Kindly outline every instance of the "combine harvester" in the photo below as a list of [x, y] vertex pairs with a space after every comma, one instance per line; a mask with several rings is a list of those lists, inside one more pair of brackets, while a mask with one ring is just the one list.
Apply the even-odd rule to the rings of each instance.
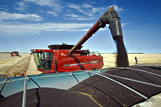
[[89, 50], [79, 50], [83, 47], [82, 46], [78, 47], [78, 49], [72, 53], [69, 53], [74, 45], [71, 45], [64, 44], [60, 45], [51, 45], [47, 46], [51, 49], [33, 49], [31, 50], [34, 56], [35, 63], [36, 63], [38, 70], [43, 72], [44, 73], [48, 73], [65, 72], [72, 72], [82, 70], [86, 70], [101, 69], [103, 66], [103, 58], [99, 53], [95, 54], [94, 52], [90, 53]]
[[12, 56], [19, 56], [20, 58], [19, 52], [18, 51], [14, 51], [9, 54]]
[[[42, 62], [38, 64], [38, 69], [47, 74], [31, 76], [26, 75], [22, 77], [0, 78], [0, 97], [2, 101], [0, 101], [0, 106], [5, 107], [16, 106], [14, 107], [23, 106], [21, 107], [30, 106], [37, 107], [41, 106], [68, 107], [110, 107], [108, 106], [115, 107], [133, 106], [136, 107], [147, 107], [147, 105], [151, 107], [159, 107], [161, 98], [157, 96], [153, 96], [161, 92], [161, 67], [157, 65], [143, 65], [129, 66], [127, 54], [123, 41], [123, 35], [122, 33], [120, 19], [114, 7], [111, 7], [103, 14], [75, 46], [69, 49], [64, 49], [57, 48], [46, 50], [32, 50], [34, 55], [38, 57], [37, 61]], [[108, 23], [112, 34], [113, 38], [116, 42], [117, 52], [117, 67], [114, 68], [100, 69], [103, 66], [102, 57], [93, 55], [88, 55], [89, 52], [84, 50], [80, 50], [80, 48], [84, 42], [90, 38], [94, 33], [102, 27], [106, 26]], [[52, 55], [48, 58], [44, 56], [48, 54]], [[98, 68], [93, 66], [95, 64], [100, 66]], [[86, 58], [84, 62], [81, 58]], [[91, 67], [85, 67], [89, 65], [91, 64]], [[82, 70], [84, 67], [83, 71], [76, 71], [78, 70]], [[90, 70], [92, 69], [98, 69], [100, 70]], [[42, 53], [42, 58], [39, 57]], [[53, 55], [54, 52], [57, 55]], [[60, 73], [54, 73], [56, 72], [62, 72]]]

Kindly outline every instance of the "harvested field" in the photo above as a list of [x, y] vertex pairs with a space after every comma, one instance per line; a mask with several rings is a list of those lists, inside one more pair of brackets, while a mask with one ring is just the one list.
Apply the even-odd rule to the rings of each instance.
[[[128, 54], [129, 63], [130, 67], [131, 65], [135, 65], [136, 64], [135, 60], [135, 56], [136, 58], [137, 56], [138, 64], [155, 64], [153, 63], [157, 64], [161, 64], [161, 54]], [[116, 54], [102, 54], [104, 62], [104, 67], [103, 68], [117, 67], [116, 66]]]
[[[6, 75], [12, 77], [12, 76], [16, 76], [17, 75], [23, 74], [25, 71], [28, 71], [28, 68], [30, 68], [30, 70], [31, 70], [31, 67], [32, 67], [32, 70], [34, 70], [35, 72], [34, 73], [31, 73], [31, 71], [28, 73], [31, 75], [35, 74], [36, 71], [36, 74], [38, 74], [39, 71], [37, 71], [37, 69], [35, 70], [34, 67], [36, 67], [36, 66], [32, 67], [33, 64], [34, 64], [33, 61], [31, 60], [33, 57], [28, 54], [20, 54], [21, 57], [15, 56], [14, 57], [10, 56], [10, 54], [9, 53], [0, 53], [0, 75], [1, 75], [1, 77]], [[30, 64], [30, 61], [32, 64]], [[31, 67], [28, 66], [31, 66]], [[40, 74], [40, 73], [39, 74]]]
[[26, 70], [27, 71], [30, 59], [31, 56], [27, 56], [21, 60], [10, 68], [7, 72], [7, 75], [10, 77], [23, 74]]
[[[38, 71], [37, 70], [36, 66], [33, 60], [33, 56], [28, 54], [21, 54], [20, 53], [21, 57], [16, 56], [12, 57], [9, 53], [0, 53], [0, 74], [1, 76], [4, 75], [12, 76], [22, 74], [27, 68], [27, 74], [30, 75], [34, 75], [42, 73]], [[161, 54], [128, 54], [129, 62], [130, 65], [135, 65], [135, 58], [136, 56], [138, 60], [138, 64], [149, 64], [153, 63], [157, 64], [161, 64]], [[102, 54], [102, 55], [104, 59], [104, 68], [116, 67], [116, 54]]]
[[6, 75], [10, 72], [9, 71], [11, 68], [12, 67], [17, 64], [26, 57], [30, 55], [28, 54], [21, 54], [21, 57], [17, 56], [12, 57], [9, 53], [0, 53], [0, 74], [2, 75]]

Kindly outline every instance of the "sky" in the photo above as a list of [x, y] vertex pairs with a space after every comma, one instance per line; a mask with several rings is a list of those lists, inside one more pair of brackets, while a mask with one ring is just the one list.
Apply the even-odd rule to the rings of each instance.
[[[31, 49], [47, 49], [47, 46], [53, 44], [60, 44], [64, 43], [71, 44], [76, 44], [79, 40], [97, 20], [109, 7], [114, 6], [118, 13], [121, 19], [122, 28], [123, 32], [123, 37], [128, 54], [129, 53], [161, 53], [161, 0], [0, 0], [0, 52], [10, 52], [12, 51], [27, 52], [29, 53]], [[83, 44], [83, 49], [88, 49], [92, 51], [98, 51], [102, 53], [116, 53], [116, 47], [115, 43], [112, 38], [108, 25], [104, 28], [102, 28], [93, 35], [87, 42]]]

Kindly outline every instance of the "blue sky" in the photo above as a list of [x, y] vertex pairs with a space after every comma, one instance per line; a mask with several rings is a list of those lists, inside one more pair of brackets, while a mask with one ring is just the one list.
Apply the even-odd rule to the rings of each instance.
[[[22, 52], [30, 52], [31, 49], [45, 49], [48, 45], [53, 44], [62, 44], [60, 43], [76, 44], [77, 42], [87, 31], [96, 21], [104, 12], [107, 9], [113, 5], [118, 12], [121, 18], [122, 27], [126, 48], [129, 53], [161, 53], [161, 1], [159, 0], [98, 0], [36, 0], [0, 0], [0, 52], [12, 51], [16, 50]], [[84, 46], [83, 50], [84, 49], [88, 49], [92, 51], [98, 51], [102, 53], [112, 53], [116, 52], [116, 48], [108, 27], [107, 25], [106, 28], [100, 30], [82, 46]]]

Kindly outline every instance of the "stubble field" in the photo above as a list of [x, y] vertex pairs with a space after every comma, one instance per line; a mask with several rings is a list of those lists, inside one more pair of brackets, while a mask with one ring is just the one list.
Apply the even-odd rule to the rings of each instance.
[[[161, 64], [161, 54], [128, 54], [129, 64], [131, 66], [136, 64], [135, 57], [137, 58], [138, 62], [138, 64]], [[104, 61], [104, 67], [102, 68], [116, 67], [116, 54], [102, 54]]]
[[[41, 72], [37, 71], [36, 66], [33, 60], [33, 56], [29, 54], [20, 54], [21, 57], [16, 56], [12, 57], [9, 53], [0, 53], [0, 77], [2, 77], [6, 75], [11, 77], [14, 76], [23, 74], [26, 71], [28, 75], [41, 74]], [[161, 66], [161, 54], [128, 54], [129, 62], [130, 66], [133, 65], [135, 65], [135, 58], [136, 56], [138, 60], [138, 64], [160, 64]], [[104, 59], [104, 68], [116, 67], [116, 54], [102, 54], [102, 55]]]
[[18, 76], [19, 75], [24, 74], [24, 72], [27, 72], [28, 75], [39, 74], [41, 73], [38, 70], [37, 72], [36, 66], [33, 60], [33, 56], [29, 54], [20, 54], [20, 58], [19, 56], [12, 56], [8, 53], [0, 53], [0, 77], [6, 76], [6, 75], [10, 77], [14, 76]]

